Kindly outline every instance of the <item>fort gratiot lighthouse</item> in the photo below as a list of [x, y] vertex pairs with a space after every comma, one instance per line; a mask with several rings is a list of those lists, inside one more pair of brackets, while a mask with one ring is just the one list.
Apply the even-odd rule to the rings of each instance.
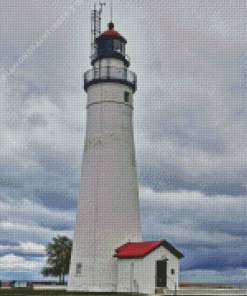
[[[114, 24], [110, 21], [108, 30], [100, 35], [100, 16], [101, 10], [97, 11], [96, 7], [92, 12], [92, 52], [91, 61], [92, 69], [84, 73], [84, 89], [87, 93], [87, 123], [81, 174], [81, 179], [70, 269], [68, 287], [68, 291], [141, 291], [141, 280], [138, 280], [138, 270], [135, 270], [134, 262], [129, 262], [130, 258], [141, 258], [162, 244], [162, 241], [152, 242], [154, 244], [143, 243], [142, 239], [138, 198], [138, 187], [133, 136], [132, 114], [133, 108], [133, 95], [136, 90], [137, 76], [128, 69], [130, 62], [125, 52], [127, 40], [114, 29]], [[152, 290], [155, 285], [155, 276], [154, 274]], [[123, 263], [123, 259], [127, 259], [128, 264]], [[142, 248], [146, 246], [145, 252]], [[127, 249], [121, 249], [121, 246]]]
[[[139, 213], [137, 176], [135, 162], [135, 155], [133, 139], [132, 114], [133, 95], [136, 89], [136, 75], [128, 70], [130, 63], [125, 53], [126, 39], [114, 30], [114, 24], [109, 22], [109, 29], [95, 39], [96, 51], [92, 57], [92, 69], [86, 72], [84, 76], [84, 89], [87, 93], [87, 124], [81, 175], [81, 180], [71, 263], [68, 289], [73, 290], [111, 291], [116, 289], [116, 263], [113, 255], [117, 247], [129, 241], [142, 241]], [[96, 15], [95, 19], [97, 22], [97, 11], [93, 11]]]

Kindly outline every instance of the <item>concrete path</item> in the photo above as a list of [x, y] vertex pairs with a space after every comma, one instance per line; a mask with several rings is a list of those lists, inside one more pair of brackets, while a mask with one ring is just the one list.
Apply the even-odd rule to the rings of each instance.
[[[160, 295], [164, 296], [166, 295], [217, 295], [247, 295], [247, 289], [215, 289], [197, 288], [180, 288], [175, 294], [174, 291], [168, 290]], [[160, 294], [156, 294], [155, 296], [159, 295]], [[155, 295], [151, 295], [149, 296], [153, 296]]]

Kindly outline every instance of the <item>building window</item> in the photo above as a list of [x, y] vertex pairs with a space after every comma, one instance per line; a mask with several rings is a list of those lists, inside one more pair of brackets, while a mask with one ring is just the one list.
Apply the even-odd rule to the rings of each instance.
[[82, 266], [82, 264], [81, 263], [77, 263], [76, 266], [76, 274], [81, 274]]
[[125, 91], [124, 94], [124, 100], [126, 103], [129, 102], [130, 94], [129, 92]]
[[121, 52], [121, 42], [118, 40], [114, 40], [114, 50], [120, 52]]
[[175, 269], [171, 269], [171, 274], [175, 274]]

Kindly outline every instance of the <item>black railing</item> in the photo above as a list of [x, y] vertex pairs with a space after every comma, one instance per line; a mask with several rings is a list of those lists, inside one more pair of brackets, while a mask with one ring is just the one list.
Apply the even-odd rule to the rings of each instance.
[[84, 88], [86, 92], [88, 88], [91, 84], [95, 84], [101, 82], [117, 82], [125, 84], [131, 87], [135, 92], [136, 88], [136, 84], [137, 80], [136, 74], [130, 71], [125, 68], [121, 68], [109, 66], [106, 66], [102, 67], [96, 67], [84, 73]]

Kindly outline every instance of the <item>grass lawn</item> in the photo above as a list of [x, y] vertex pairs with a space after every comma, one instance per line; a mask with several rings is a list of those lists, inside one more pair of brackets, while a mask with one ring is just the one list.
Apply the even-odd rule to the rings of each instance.
[[143, 296], [143, 294], [127, 293], [113, 293], [115, 292], [109, 293], [98, 293], [78, 292], [68, 292], [64, 290], [34, 290], [31, 288], [19, 288], [1, 289], [0, 287], [0, 296], [27, 296], [37, 295], [42, 296], [65, 296], [63, 295], [72, 296], [77, 296], [82, 295], [87, 296], [85, 295], [92, 296], [128, 296]]
[[[110, 293], [104, 292], [106, 293], [98, 293], [78, 292], [71, 292], [55, 290], [34, 290], [31, 288], [21, 288], [1, 289], [0, 287], [0, 296], [13, 296], [11, 295], [20, 296], [30, 296], [34, 295], [45, 296], [65, 296], [63, 295], [72, 296], [77, 296], [81, 295], [88, 296], [135, 296], [144, 296], [144, 294], [128, 293], [113, 293], [115, 292]], [[218, 296], [216, 295], [211, 295], [214, 296]], [[240, 296], [242, 295], [237, 295]]]
[[144, 296], [143, 294], [121, 293], [113, 293], [115, 292], [109, 293], [98, 293], [78, 292], [71, 292], [55, 290], [34, 290], [31, 288], [19, 288], [1, 289], [0, 287], [0, 296], [27, 296], [37, 295], [42, 296], [65, 296], [63, 295], [72, 296], [77, 296], [81, 295], [86, 296], [114, 296]]

